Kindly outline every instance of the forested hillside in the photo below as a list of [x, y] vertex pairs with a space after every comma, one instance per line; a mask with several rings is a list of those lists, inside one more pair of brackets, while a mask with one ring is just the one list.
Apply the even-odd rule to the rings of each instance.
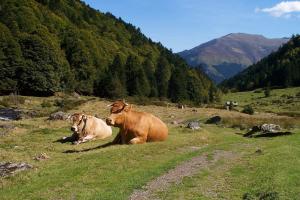
[[251, 66], [239, 74], [232, 78], [225, 81], [221, 84], [222, 87], [235, 88], [241, 91], [246, 90], [252, 90], [256, 88], [266, 87], [271, 86], [286, 87], [295, 86], [300, 86], [300, 36], [298, 35], [292, 37], [290, 41], [281, 47], [278, 51], [271, 54], [257, 63]]
[[199, 70], [192, 69], [178, 56], [158, 43], [154, 42], [141, 33], [140, 29], [108, 13], [102, 13], [93, 9], [78, 0], [1, 0], [0, 5], [0, 94], [7, 94], [11, 92], [18, 92], [25, 95], [47, 96], [59, 91], [67, 92], [76, 91], [81, 94], [113, 98], [118, 98], [128, 96], [159, 97], [168, 98], [175, 102], [189, 100], [199, 103], [214, 101], [217, 95], [217, 90], [210, 80]]

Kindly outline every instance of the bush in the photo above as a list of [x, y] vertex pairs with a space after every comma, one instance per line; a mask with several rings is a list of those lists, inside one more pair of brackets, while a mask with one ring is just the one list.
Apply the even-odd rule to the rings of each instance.
[[247, 105], [247, 107], [246, 105], [242, 111], [242, 113], [247, 113], [245, 114], [253, 115], [254, 113], [254, 109], [249, 105]]

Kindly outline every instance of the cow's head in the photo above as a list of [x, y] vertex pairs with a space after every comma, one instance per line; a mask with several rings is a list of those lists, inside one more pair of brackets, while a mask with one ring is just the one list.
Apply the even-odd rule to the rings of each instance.
[[119, 127], [123, 125], [125, 121], [125, 116], [126, 118], [127, 113], [131, 111], [131, 105], [127, 104], [124, 100], [120, 100], [116, 101], [112, 104], [108, 106], [111, 107], [110, 112], [110, 116], [106, 119], [106, 123], [111, 126]]
[[76, 113], [70, 116], [69, 117], [72, 123], [71, 130], [73, 132], [77, 134], [79, 134], [84, 128], [86, 123], [87, 117], [87, 116], [82, 113]]

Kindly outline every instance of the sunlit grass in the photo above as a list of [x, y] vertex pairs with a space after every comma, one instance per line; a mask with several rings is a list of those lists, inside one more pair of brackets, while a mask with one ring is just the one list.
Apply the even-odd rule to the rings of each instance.
[[[140, 188], [149, 181], [166, 172], [177, 165], [198, 155], [208, 155], [208, 159], [212, 159], [213, 151], [218, 150], [229, 151], [239, 155], [240, 159], [234, 161], [228, 160], [220, 160], [209, 168], [201, 171], [192, 177], [186, 177], [179, 185], [175, 185], [158, 195], [164, 199], [227, 199], [241, 199], [246, 192], [253, 196], [260, 192], [275, 191], [283, 199], [293, 198], [297, 193], [299, 186], [299, 170], [300, 130], [294, 128], [290, 129], [295, 135], [272, 138], [245, 138], [241, 136], [246, 130], [230, 128], [232, 125], [244, 123], [249, 127], [254, 124], [264, 122], [287, 123], [296, 127], [300, 124], [298, 119], [259, 113], [251, 116], [237, 112], [206, 108], [188, 108], [183, 110], [179, 109], [174, 106], [164, 107], [151, 105], [147, 106], [138, 106], [134, 105], [134, 109], [150, 112], [167, 122], [170, 130], [169, 138], [166, 142], [150, 143], [142, 145], [119, 145], [102, 148], [95, 148], [112, 140], [117, 133], [117, 129], [113, 128], [113, 137], [103, 140], [98, 140], [75, 146], [68, 143], [63, 144], [55, 141], [62, 137], [70, 135], [70, 121], [48, 121], [46, 116], [12, 122], [16, 127], [7, 135], [0, 138], [0, 161], [26, 162], [34, 166], [34, 168], [17, 174], [13, 176], [0, 179], [1, 187], [1, 199], [127, 199], [134, 190]], [[83, 112], [93, 115], [98, 114], [101, 118], [105, 118], [109, 112], [107, 107], [108, 101], [86, 97], [82, 97], [88, 101], [67, 112]], [[171, 124], [173, 120], [192, 120], [200, 120], [201, 130], [194, 131]], [[46, 98], [25, 97], [31, 100], [22, 105], [28, 109], [36, 109]], [[224, 122], [217, 126], [204, 124], [206, 119], [215, 115], [220, 115]], [[41, 161], [32, 159], [40, 153], [45, 153], [51, 158]], [[255, 153], [258, 148], [264, 152], [260, 155]], [[48, 101], [55, 101], [59, 97], [51, 97]], [[191, 110], [197, 109], [197, 113]]]

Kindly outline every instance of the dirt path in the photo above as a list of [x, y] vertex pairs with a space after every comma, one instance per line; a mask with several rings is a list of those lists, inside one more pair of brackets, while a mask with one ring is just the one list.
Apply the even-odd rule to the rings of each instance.
[[169, 188], [173, 184], [177, 184], [181, 182], [184, 177], [189, 177], [195, 174], [200, 172], [200, 170], [209, 168], [211, 166], [221, 159], [232, 160], [238, 158], [238, 155], [229, 151], [225, 151], [218, 150], [214, 151], [212, 159], [209, 160], [207, 154], [194, 157], [190, 160], [183, 163], [170, 170], [166, 173], [149, 182], [146, 186], [139, 190], [135, 190], [129, 198], [131, 200], [147, 200], [160, 199], [154, 196], [156, 192], [164, 191]]

